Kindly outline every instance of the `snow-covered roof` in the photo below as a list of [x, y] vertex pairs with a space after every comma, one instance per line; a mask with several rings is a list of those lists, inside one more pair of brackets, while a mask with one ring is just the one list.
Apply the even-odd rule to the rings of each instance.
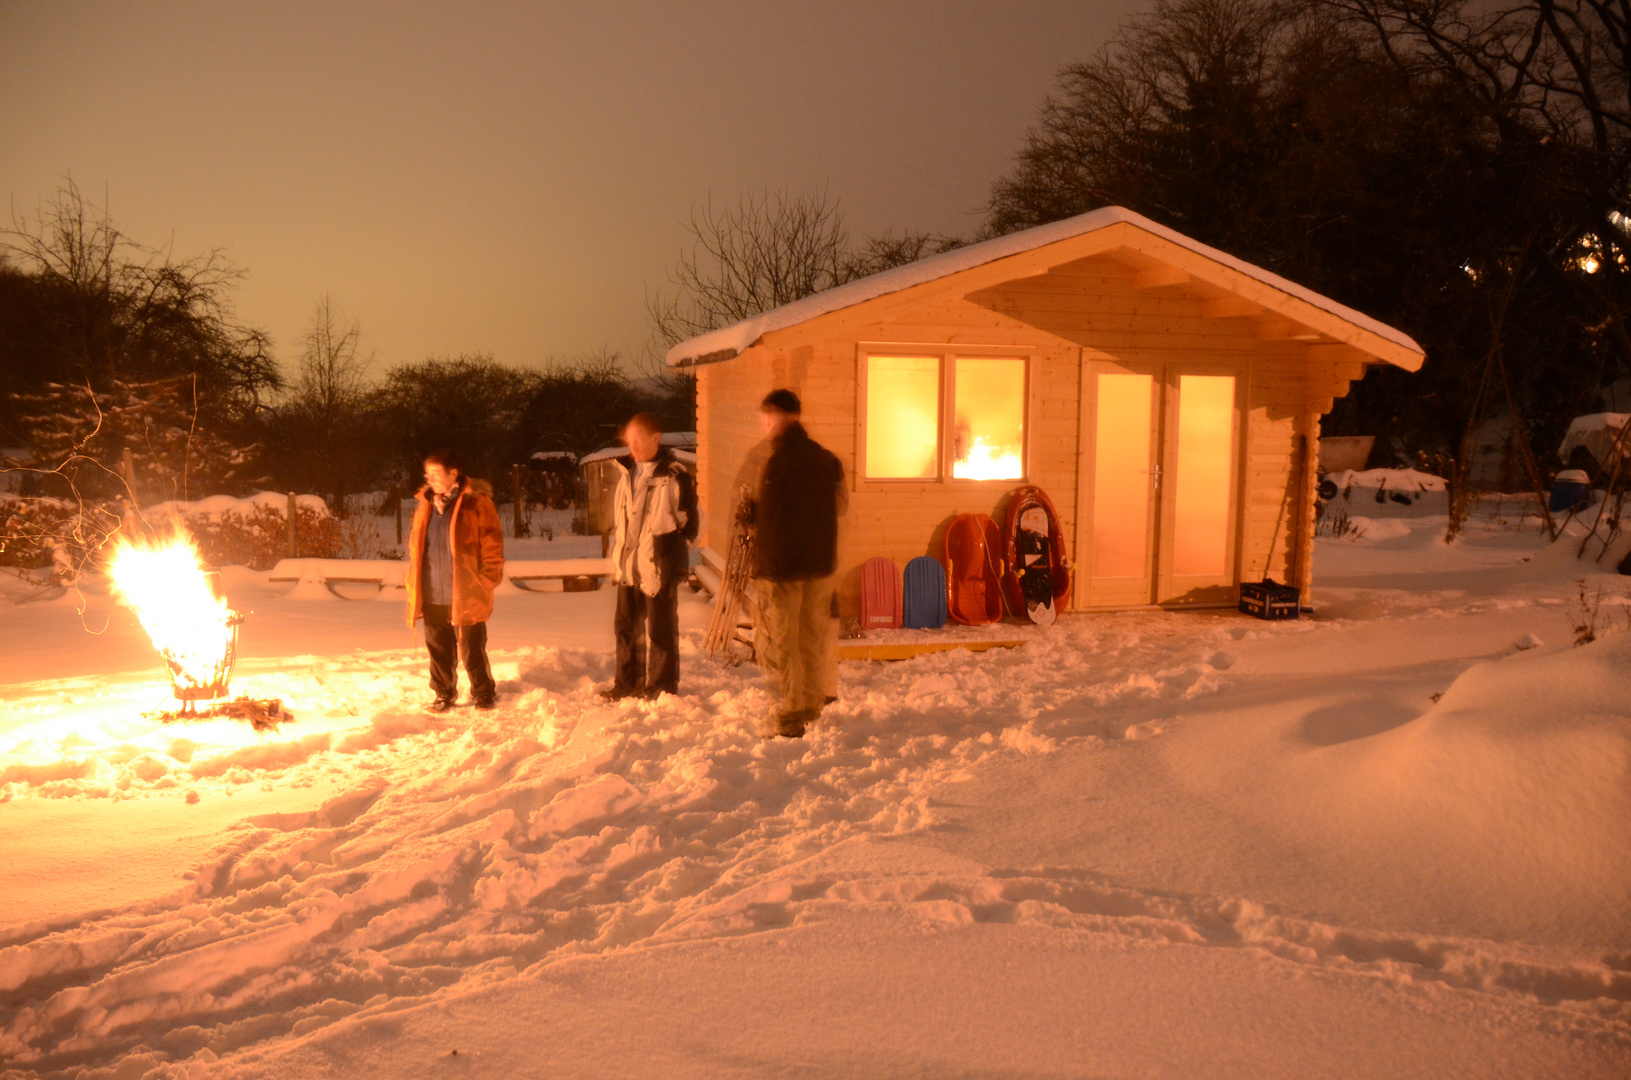
[[1123, 207], [1111, 206], [936, 255], [835, 287], [676, 344], [666, 353], [666, 364], [673, 366], [731, 359], [751, 347], [766, 334], [791, 327], [814, 318], [995, 261], [1119, 224], [1129, 224], [1289, 295], [1421, 356], [1425, 351], [1407, 334], [1269, 271], [1204, 244]]
[[1613, 461], [1625, 444], [1625, 428], [1631, 420], [1631, 414], [1606, 412], [1584, 415], [1573, 418], [1558, 451], [1560, 459], [1566, 462], [1575, 446], [1585, 446], [1601, 466]]
[[554, 460], [577, 461], [576, 455], [569, 451], [561, 450], [554, 451], [537, 451], [530, 455], [530, 460], [539, 461], [549, 461]]

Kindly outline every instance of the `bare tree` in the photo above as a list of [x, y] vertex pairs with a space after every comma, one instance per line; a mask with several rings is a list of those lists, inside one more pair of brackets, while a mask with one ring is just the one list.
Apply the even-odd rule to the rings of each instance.
[[659, 364], [652, 366], [649, 381], [642, 385], [632, 380], [621, 353], [605, 347], [573, 357], [551, 357], [533, 392], [520, 428], [532, 437], [531, 449], [570, 451], [580, 455], [614, 442], [623, 423], [636, 412], [654, 409], [676, 424], [694, 420], [694, 408], [689, 414], [671, 407], [677, 394], [683, 398], [683, 386], [695, 380], [671, 376]]
[[280, 384], [266, 333], [236, 321], [228, 301], [242, 274], [216, 250], [188, 259], [175, 259], [168, 249], [148, 247], [129, 239], [114, 226], [105, 206], [94, 204], [70, 178], [37, 212], [33, 222], [14, 213], [12, 228], [0, 230], [0, 431], [26, 442], [30, 432], [13, 428], [11, 394], [37, 391], [49, 384], [93, 384], [100, 392], [114, 379], [141, 381], [184, 375], [195, 377], [203, 416], [211, 425], [231, 425], [255, 414], [264, 394]]
[[100, 207], [87, 200], [70, 177], [50, 201], [41, 204], [32, 227], [22, 215], [13, 213], [13, 227], [5, 233], [7, 255], [40, 276], [54, 280], [82, 299], [110, 298], [119, 277], [138, 275], [153, 264], [152, 253], [138, 247], [113, 226], [105, 205]]
[[962, 238], [927, 232], [906, 230], [897, 236], [892, 230], [871, 238], [850, 256], [848, 270], [850, 278], [859, 278], [911, 263], [964, 246], [969, 242]]
[[[1274, 128], [1299, 121], [1309, 80], [1341, 76], [1326, 53], [1343, 51], [1322, 26], [1294, 16], [1280, 0], [1158, 0], [1151, 9], [1131, 18], [1093, 58], [1064, 67], [1055, 93], [1047, 97], [1010, 174], [993, 184], [986, 227], [999, 235], [1113, 204], [1129, 205], [1210, 242], [1229, 242], [1216, 223], [1236, 220], [1286, 163], [1273, 157], [1286, 141]], [[1255, 222], [1243, 232], [1260, 231]]]
[[359, 354], [361, 323], [336, 311], [329, 293], [325, 293], [315, 304], [309, 327], [299, 340], [300, 353], [298, 373], [293, 386], [293, 400], [301, 411], [328, 429], [343, 421], [361, 402], [367, 391], [367, 370], [372, 362], [372, 355], [365, 357]]
[[897, 237], [890, 232], [852, 248], [839, 202], [824, 191], [795, 195], [779, 192], [743, 196], [733, 209], [716, 211], [711, 203], [692, 214], [688, 227], [693, 241], [681, 254], [670, 276], [675, 292], [648, 295], [647, 302], [658, 352], [694, 336], [862, 277], [961, 245], [963, 240], [910, 230]]
[[186, 260], [133, 241], [114, 226], [106, 206], [91, 201], [70, 178], [29, 218], [13, 213], [11, 229], [0, 229], [0, 446], [26, 448], [19, 461], [0, 459], [0, 470], [19, 472], [20, 494], [49, 496], [16, 500], [0, 526], [0, 562], [24, 565], [55, 560], [64, 579], [104, 548], [130, 502], [194, 496], [199, 490], [243, 490], [257, 479], [260, 450], [256, 425], [262, 395], [280, 385], [265, 332], [239, 323], [230, 312], [230, 292], [242, 274], [215, 251]]
[[[1551, 179], [1564, 189], [1557, 207], [1577, 219], [1548, 237], [1550, 250], [1533, 253], [1558, 264], [1591, 253], [1618, 270], [1631, 266], [1631, 66], [1631, 7], [1622, 0], [1532, 0], [1499, 7], [1463, 0], [1313, 0], [1354, 25], [1367, 29], [1390, 64], [1421, 82], [1426, 77], [1457, 88], [1480, 103], [1490, 123], [1505, 130], [1522, 129], [1546, 147], [1558, 147], [1567, 167], [1556, 169]], [[1602, 285], [1616, 274], [1580, 280], [1581, 285]]]
[[[1506, 172], [1521, 179], [1539, 212], [1519, 227], [1521, 237], [1481, 262], [1469, 260], [1470, 271], [1493, 283], [1507, 273], [1518, 274], [1517, 294], [1531, 309], [1564, 313], [1564, 323], [1530, 350], [1517, 349], [1511, 376], [1521, 396], [1532, 398], [1531, 412], [1551, 415], [1551, 428], [1595, 404], [1599, 387], [1631, 368], [1631, 7], [1622, 0], [1524, 0], [1497, 5], [1466, 0], [1308, 0], [1368, 35], [1381, 61], [1419, 86], [1451, 88], [1472, 103], [1493, 144], [1510, 149]], [[1578, 343], [1568, 364], [1537, 363], [1572, 340]], [[1518, 318], [1507, 323], [1522, 328], [1522, 308], [1514, 305]]]
[[385, 373], [380, 398], [386, 433], [379, 443], [391, 442], [398, 448], [397, 468], [408, 477], [416, 477], [425, 454], [450, 444], [460, 451], [468, 474], [497, 482], [508, 467], [525, 461], [534, 438], [528, 411], [547, 376], [534, 369], [502, 364], [486, 353], [468, 353], [395, 366]]
[[289, 392], [279, 411], [280, 473], [329, 497], [337, 512], [343, 512], [344, 496], [361, 489], [370, 479], [370, 464], [380, 455], [370, 452], [372, 411], [368, 375], [373, 356], [360, 353], [361, 323], [340, 312], [326, 292], [315, 304], [309, 326], [299, 340], [298, 367]]
[[830, 200], [825, 192], [797, 195], [778, 192], [743, 196], [732, 210], [716, 210], [710, 203], [692, 214], [688, 229], [693, 239], [688, 249], [682, 251], [671, 275], [676, 293], [648, 295], [648, 308], [656, 336], [664, 347], [848, 281], [849, 241], [837, 200]]

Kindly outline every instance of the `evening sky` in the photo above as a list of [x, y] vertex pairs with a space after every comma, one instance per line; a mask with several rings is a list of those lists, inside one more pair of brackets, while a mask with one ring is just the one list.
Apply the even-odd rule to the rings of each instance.
[[380, 366], [482, 350], [507, 363], [539, 364], [606, 346], [632, 354], [649, 340], [644, 296], [665, 284], [693, 208], [764, 190], [825, 191], [840, 200], [853, 237], [907, 228], [967, 236], [976, 230], [991, 183], [1006, 171], [1062, 65], [1091, 56], [1141, 0], [1008, 2], [456, 4], [412, 3], [38, 3], [0, 0], [0, 194], [26, 219], [70, 175], [131, 238], [189, 256], [218, 246], [247, 273], [233, 304], [240, 319], [270, 330], [280, 359], [288, 360], [320, 294], [357, 319]]

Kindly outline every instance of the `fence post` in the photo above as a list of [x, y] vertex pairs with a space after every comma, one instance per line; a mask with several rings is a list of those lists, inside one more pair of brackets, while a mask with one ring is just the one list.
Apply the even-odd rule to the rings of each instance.
[[403, 541], [402, 493], [398, 487], [393, 485], [391, 490], [395, 511], [396, 542], [399, 546]]
[[136, 489], [136, 476], [133, 459], [133, 454], [130, 446], [125, 446], [122, 451], [120, 461], [120, 473], [127, 487], [127, 495], [132, 506], [139, 506], [139, 499]]
[[526, 535], [524, 513], [525, 491], [523, 481], [523, 466], [518, 464], [513, 467], [513, 486], [515, 498], [512, 533], [515, 538], [520, 538]]
[[287, 542], [288, 558], [298, 558], [297, 537], [297, 498], [295, 493], [291, 491], [288, 496], [286, 516], [287, 530]]

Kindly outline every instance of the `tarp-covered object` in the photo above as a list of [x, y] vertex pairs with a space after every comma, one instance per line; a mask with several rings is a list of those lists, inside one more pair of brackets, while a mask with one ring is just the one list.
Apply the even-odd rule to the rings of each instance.
[[1625, 433], [1627, 422], [1631, 420], [1631, 414], [1605, 413], [1582, 415], [1573, 419], [1558, 451], [1561, 460], [1567, 463], [1573, 450], [1581, 445], [1588, 450], [1599, 467], [1610, 467], [1631, 440]]
[[1447, 484], [1443, 478], [1430, 473], [1406, 468], [1357, 471], [1347, 470], [1327, 474], [1322, 485], [1322, 516], [1330, 520], [1340, 513], [1355, 518], [1427, 517], [1448, 514]]

